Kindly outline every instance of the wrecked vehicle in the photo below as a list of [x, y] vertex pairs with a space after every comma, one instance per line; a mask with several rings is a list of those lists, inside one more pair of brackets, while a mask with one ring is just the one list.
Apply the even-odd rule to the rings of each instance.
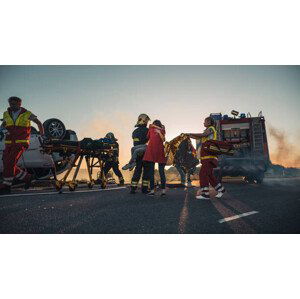
[[[67, 170], [71, 162], [74, 157], [70, 157], [69, 159], [66, 159], [57, 153], [54, 153], [50, 155], [45, 153], [41, 145], [43, 141], [38, 131], [33, 127], [31, 128], [30, 145], [28, 149], [27, 149], [21, 157], [18, 164], [20, 167], [26, 169], [29, 173], [34, 175], [38, 179], [48, 179], [52, 177], [56, 170], [56, 174], [60, 174]], [[45, 121], [43, 125], [45, 130], [45, 134], [46, 138], [52, 139], [74, 141], [78, 140], [76, 133], [74, 131], [66, 129], [64, 123], [58, 119], [52, 118]], [[5, 145], [4, 141], [5, 139], [5, 130], [3, 130], [0, 135], [0, 177], [2, 177], [3, 167], [3, 163], [2, 158], [3, 152]]]

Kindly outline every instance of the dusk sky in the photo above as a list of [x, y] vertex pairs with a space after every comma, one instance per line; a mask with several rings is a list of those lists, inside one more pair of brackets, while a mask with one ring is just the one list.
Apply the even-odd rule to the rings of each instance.
[[61, 119], [65, 124], [67, 128], [75, 130], [80, 138], [87, 137], [103, 137], [107, 132], [111, 131], [115, 133], [120, 142], [122, 164], [129, 156], [129, 150], [132, 143], [131, 134], [138, 115], [145, 112], [150, 116], [151, 120], [160, 119], [166, 127], [168, 141], [182, 132], [199, 132], [203, 130], [203, 119], [212, 112], [227, 114], [233, 109], [256, 116], [262, 110], [265, 117], [268, 130], [272, 127], [286, 135], [286, 144], [290, 150], [290, 157], [283, 159], [276, 154], [278, 146], [274, 139], [269, 135], [271, 158], [287, 166], [300, 166], [297, 161], [297, 155], [300, 142], [300, 124], [299, 120], [300, 102], [300, 67], [292, 66], [108, 66], [0, 66], [0, 92], [1, 114], [7, 107], [7, 98], [13, 95], [20, 96], [24, 101], [22, 105], [37, 115], [43, 121], [53, 117]]

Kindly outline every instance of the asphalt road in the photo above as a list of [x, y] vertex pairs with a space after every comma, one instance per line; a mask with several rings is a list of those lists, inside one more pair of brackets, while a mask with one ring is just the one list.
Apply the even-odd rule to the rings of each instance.
[[[100, 233], [120, 234], [129, 233], [150, 233], [154, 234], [163, 233], [167, 234], [190, 233], [300, 233], [300, 178], [296, 179], [267, 179], [263, 185], [248, 184], [238, 180], [230, 180], [224, 183], [227, 192], [223, 199], [215, 199], [208, 201], [195, 200], [196, 188], [185, 189], [169, 189], [166, 197], [160, 197], [158, 193], [154, 198], [138, 193], [130, 196], [128, 188], [115, 188], [103, 190], [95, 189], [91, 190], [81, 189], [75, 192], [67, 191], [61, 195], [51, 191], [29, 191], [0, 197], [0, 233], [85, 233], [89, 234]], [[215, 193], [211, 190], [212, 198]]]

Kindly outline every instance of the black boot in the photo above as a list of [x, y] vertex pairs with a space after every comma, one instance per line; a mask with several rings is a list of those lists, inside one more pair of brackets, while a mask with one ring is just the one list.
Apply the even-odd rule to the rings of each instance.
[[142, 186], [142, 193], [146, 194], [150, 193], [149, 192], [148, 186]]
[[119, 186], [124, 186], [125, 182], [123, 177], [119, 179]]
[[31, 187], [32, 187], [32, 182], [33, 184], [36, 180], [34, 176], [30, 174], [27, 174], [24, 180], [25, 186], [24, 184], [24, 189], [27, 190]]
[[135, 194], [136, 193], [136, 189], [138, 188], [131, 186], [131, 189], [130, 194]]

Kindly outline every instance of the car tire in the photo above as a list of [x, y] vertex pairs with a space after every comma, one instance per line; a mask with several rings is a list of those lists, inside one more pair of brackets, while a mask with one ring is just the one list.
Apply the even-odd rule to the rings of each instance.
[[64, 139], [64, 138], [66, 134], [66, 129], [64, 123], [58, 119], [54, 118], [53, 118], [46, 120], [43, 124], [46, 137], [52, 139], [57, 139], [61, 140]]

